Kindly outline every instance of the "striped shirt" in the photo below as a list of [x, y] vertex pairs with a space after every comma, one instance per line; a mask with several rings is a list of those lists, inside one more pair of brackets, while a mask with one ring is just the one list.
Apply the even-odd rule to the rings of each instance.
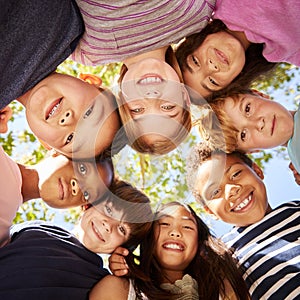
[[215, 0], [128, 0], [116, 1], [106, 0], [102, 1], [90, 0], [76, 0], [84, 20], [85, 26], [85, 32], [81, 40], [76, 49], [71, 56], [71, 59], [86, 65], [98, 65], [113, 62], [120, 62], [129, 57], [160, 48], [177, 42], [184, 37], [193, 33], [201, 31], [206, 25], [210, 19], [215, 5]]
[[300, 299], [300, 209], [300, 201], [293, 201], [279, 206], [266, 216], [259, 222], [246, 227], [235, 227], [227, 234], [223, 238], [228, 247], [232, 247], [234, 251], [234, 256], [239, 260], [239, 265], [244, 272], [243, 276], [248, 286], [252, 299], [272, 299], [276, 300], [287, 299]]

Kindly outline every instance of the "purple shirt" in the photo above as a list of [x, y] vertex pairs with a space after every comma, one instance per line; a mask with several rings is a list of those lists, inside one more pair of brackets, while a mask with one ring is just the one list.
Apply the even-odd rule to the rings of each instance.
[[300, 29], [299, 22], [300, 0], [287, 0], [283, 1], [273, 0], [254, 0], [250, 1], [238, 0], [217, 0], [214, 18], [222, 20], [230, 30], [244, 32], [248, 40], [253, 43], [264, 43], [265, 45], [263, 52], [264, 57], [271, 62], [287, 62], [295, 65], [300, 66]]

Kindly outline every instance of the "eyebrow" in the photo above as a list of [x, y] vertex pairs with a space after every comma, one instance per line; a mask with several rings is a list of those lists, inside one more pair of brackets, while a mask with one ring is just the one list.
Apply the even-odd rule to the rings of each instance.
[[243, 112], [243, 106], [246, 98], [244, 96], [240, 101], [239, 108], [240, 112]]
[[183, 215], [182, 220], [186, 221], [190, 221], [194, 223], [195, 225], [195, 222], [193, 218], [185, 216], [184, 217]]

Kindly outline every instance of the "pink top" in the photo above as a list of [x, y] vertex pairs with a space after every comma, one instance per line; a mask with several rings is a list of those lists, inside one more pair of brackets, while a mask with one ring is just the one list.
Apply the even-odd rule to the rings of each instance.
[[300, 0], [254, 0], [250, 1], [246, 0], [217, 0], [215, 14], [213, 18], [222, 20], [230, 30], [244, 32], [248, 40], [253, 43], [265, 43], [263, 54], [266, 59], [271, 62], [287, 62], [295, 65], [300, 66], [300, 28], [299, 24]]
[[13, 220], [19, 207], [23, 202], [23, 198], [21, 193], [22, 181], [21, 173], [18, 166], [4, 151], [2, 147], [0, 147], [0, 162], [1, 166], [0, 179], [0, 208], [0, 248], [8, 241], [9, 235], [9, 230]]

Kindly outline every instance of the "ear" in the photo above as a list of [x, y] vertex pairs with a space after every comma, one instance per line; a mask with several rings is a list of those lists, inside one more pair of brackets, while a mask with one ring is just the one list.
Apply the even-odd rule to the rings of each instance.
[[79, 76], [79, 78], [88, 83], [91, 84], [95, 85], [96, 87], [100, 87], [102, 84], [102, 79], [99, 77], [95, 75], [91, 74], [84, 74], [80, 73]]
[[205, 205], [203, 208], [205, 212], [209, 214], [213, 219], [218, 220], [218, 217], [211, 211], [209, 207]]
[[257, 153], [261, 151], [262, 150], [257, 149], [255, 150], [247, 151], [248, 154]]
[[39, 141], [42, 146], [47, 150], [51, 150], [53, 148], [50, 146], [44, 141], [39, 138], [38, 139]]
[[190, 97], [188, 92], [183, 83], [182, 88], [183, 98], [188, 108], [189, 106], [190, 108], [191, 102]]
[[262, 170], [254, 161], [252, 164], [252, 168], [258, 176], [259, 178], [263, 180], [264, 179], [264, 175]]
[[255, 89], [252, 89], [252, 91], [255, 95], [256, 94], [261, 97], [266, 99], [270, 99], [270, 96], [268, 94], [262, 93], [262, 92]]

